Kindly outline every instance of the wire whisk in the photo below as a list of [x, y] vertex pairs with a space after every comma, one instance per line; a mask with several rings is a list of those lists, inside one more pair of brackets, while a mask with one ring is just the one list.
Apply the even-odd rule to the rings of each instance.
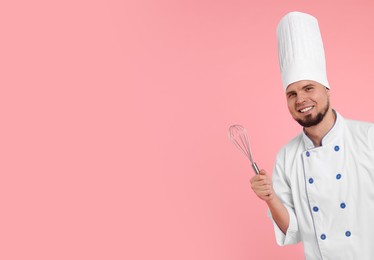
[[243, 126], [239, 125], [230, 125], [228, 133], [229, 137], [232, 142], [238, 149], [242, 151], [245, 156], [249, 159], [252, 165], [252, 167], [256, 174], [259, 174], [259, 169], [257, 165], [253, 160], [250, 149], [249, 141], [246, 130]]

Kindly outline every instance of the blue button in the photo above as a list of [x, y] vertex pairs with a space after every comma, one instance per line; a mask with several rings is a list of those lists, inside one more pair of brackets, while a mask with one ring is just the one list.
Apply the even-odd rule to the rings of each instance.
[[310, 156], [310, 152], [308, 150], [306, 153], [307, 158], [308, 157]]
[[346, 206], [346, 205], [344, 202], [340, 204], [340, 206], [343, 210]]
[[314, 181], [313, 178], [309, 178], [309, 182], [311, 185]]
[[350, 231], [346, 231], [345, 234], [348, 238], [349, 237], [351, 236], [351, 232]]
[[318, 212], [319, 208], [315, 206], [314, 208], [313, 206], [313, 211], [316, 212]]
[[335, 151], [339, 151], [340, 149], [340, 148], [337, 144], [334, 148]]
[[337, 174], [336, 177], [336, 179], [339, 179], [337, 180], [341, 179], [342, 175], [341, 174]]
[[326, 235], [324, 234], [323, 234], [319, 237], [323, 240], [327, 239], [326, 238]]

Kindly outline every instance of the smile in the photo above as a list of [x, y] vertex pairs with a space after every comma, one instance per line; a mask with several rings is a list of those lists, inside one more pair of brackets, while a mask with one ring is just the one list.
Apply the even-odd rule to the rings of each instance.
[[311, 106], [309, 107], [308, 107], [298, 110], [299, 112], [304, 113], [309, 111], [315, 106]]

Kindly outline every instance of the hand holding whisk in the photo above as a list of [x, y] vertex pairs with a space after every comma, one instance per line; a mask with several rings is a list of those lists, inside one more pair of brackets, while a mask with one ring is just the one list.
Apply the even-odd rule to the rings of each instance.
[[246, 130], [243, 126], [239, 125], [230, 125], [228, 134], [230, 139], [237, 148], [243, 152], [245, 156], [249, 159], [252, 165], [252, 167], [256, 174], [259, 174], [259, 169], [254, 161], [253, 161], [250, 149], [249, 142], [249, 141]]

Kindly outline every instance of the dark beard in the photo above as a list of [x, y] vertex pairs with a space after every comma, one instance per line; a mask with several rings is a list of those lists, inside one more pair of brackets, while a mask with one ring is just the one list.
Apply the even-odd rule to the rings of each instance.
[[328, 99], [327, 104], [325, 110], [317, 114], [318, 115], [314, 118], [313, 119], [312, 115], [307, 115], [305, 119], [304, 120], [300, 119], [296, 119], [297, 122], [302, 126], [306, 128], [309, 127], [317, 125], [323, 120], [327, 113], [330, 107], [329, 101]]

